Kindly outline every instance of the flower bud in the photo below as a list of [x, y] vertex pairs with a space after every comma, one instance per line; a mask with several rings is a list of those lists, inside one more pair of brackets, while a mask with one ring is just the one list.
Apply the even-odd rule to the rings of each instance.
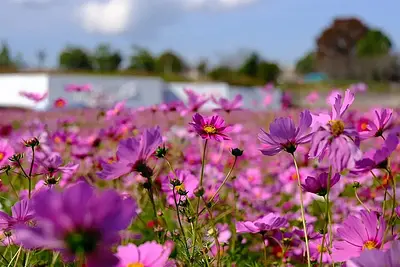
[[17, 153], [13, 155], [14, 156], [9, 157], [9, 161], [12, 162], [19, 162], [24, 156], [24, 154], [22, 153]]
[[352, 187], [355, 189], [357, 189], [361, 187], [361, 184], [360, 183], [356, 181], [356, 182], [353, 183]]
[[204, 195], [205, 191], [203, 187], [199, 187], [194, 190], [194, 195], [197, 197], [202, 197]]
[[232, 155], [236, 157], [239, 157], [243, 155], [243, 150], [239, 149], [240, 148], [235, 148], [231, 150]]
[[155, 153], [155, 156], [158, 158], [164, 158], [166, 155], [168, 151], [168, 149], [164, 147], [158, 147]]
[[38, 146], [39, 146], [40, 142], [39, 141], [36, 137], [34, 137], [27, 140], [24, 140], [23, 142], [26, 147], [30, 147], [32, 148]]

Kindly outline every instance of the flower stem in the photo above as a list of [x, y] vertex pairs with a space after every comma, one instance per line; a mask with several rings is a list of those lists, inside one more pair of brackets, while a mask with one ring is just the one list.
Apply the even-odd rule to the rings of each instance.
[[183, 236], [184, 240], [185, 247], [188, 253], [189, 256], [189, 250], [188, 248], [186, 235], [182, 224], [180, 215], [178, 203], [176, 199], [176, 194], [175, 187], [173, 187], [173, 196], [176, 209], [176, 214], [178, 219], [178, 223]]
[[296, 171], [297, 175], [298, 186], [300, 198], [300, 204], [301, 216], [303, 227], [305, 240], [306, 246], [307, 259], [307, 263], [308, 267], [311, 267], [311, 264], [309, 247], [306, 222], [305, 215], [303, 199], [303, 194], [301, 186], [300, 176], [298, 167], [296, 159], [294, 153], [292, 153], [292, 155]]
[[381, 248], [383, 248], [385, 241], [387, 235], [391, 227], [390, 223], [391, 224], [393, 223], [393, 219], [395, 215], [396, 201], [396, 183], [395, 176], [394, 178], [390, 169], [387, 169], [387, 173], [388, 171], [389, 178], [392, 182], [392, 196], [393, 194], [392, 202], [392, 206], [390, 218], [389, 218], [387, 227], [385, 230], [382, 241]]
[[237, 157], [235, 155], [235, 158], [230, 170], [229, 171], [226, 176], [222, 183], [214, 194], [209, 201], [210, 202], [212, 202], [214, 199], [218, 194], [221, 190], [222, 188], [226, 183], [230, 177], [231, 174], [235, 166], [237, 161]]
[[207, 201], [206, 201], [203, 196], [202, 199], [204, 203], [208, 213], [210, 217], [210, 220], [212, 225], [213, 235], [215, 242], [215, 243], [217, 250], [217, 267], [221, 266], [220, 265], [221, 249], [221, 247], [218, 238], [218, 234], [217, 229], [215, 225], [215, 222], [213, 217], [212, 212], [208, 207], [207, 205]]
[[263, 253], [264, 261], [267, 267], [268, 264], [267, 253], [267, 247], [265, 243], [265, 236], [266, 235], [262, 234], [262, 239], [263, 249]]
[[[363, 207], [365, 209], [369, 212], [370, 212], [370, 209], [362, 202], [357, 193], [357, 188], [354, 189], [355, 195], [355, 196], [358, 201]], [[385, 193], [385, 197], [386, 199], [386, 195]]]
[[[193, 242], [192, 257], [194, 256], [196, 240], [197, 238], [197, 228], [199, 216], [199, 210], [201, 197], [199, 196], [197, 199], [196, 212], [195, 217], [196, 219], [195, 220], [193, 236]], [[202, 158], [202, 163], [200, 177], [199, 187], [202, 187], [203, 183], [204, 173], [205, 164], [206, 160], [206, 152], [208, 141], [208, 139], [206, 139], [204, 144]]]

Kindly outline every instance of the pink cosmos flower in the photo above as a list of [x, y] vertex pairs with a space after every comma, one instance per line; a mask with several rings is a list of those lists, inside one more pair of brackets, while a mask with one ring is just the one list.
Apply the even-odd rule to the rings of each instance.
[[162, 139], [159, 127], [146, 129], [139, 138], [130, 138], [120, 141], [117, 151], [117, 155], [118, 161], [110, 164], [106, 163], [102, 165], [103, 170], [97, 173], [97, 174], [101, 179], [108, 180], [116, 179], [124, 175], [135, 172], [139, 173], [143, 176], [149, 178], [152, 176], [152, 169], [147, 166], [147, 161], [157, 148], [162, 143]]
[[193, 115], [193, 121], [189, 123], [194, 129], [201, 138], [206, 139], [213, 139], [219, 142], [223, 140], [231, 140], [226, 134], [230, 129], [230, 127], [225, 125], [225, 122], [222, 117], [216, 115], [209, 117], [204, 117], [198, 113]]
[[76, 84], [70, 84], [66, 86], [65, 89], [66, 92], [88, 92], [92, 91], [92, 86], [89, 84], [78, 85]]
[[[320, 196], [324, 196], [327, 194], [328, 188], [328, 180], [329, 174], [325, 172], [321, 172], [317, 177], [313, 177], [309, 176], [305, 179], [305, 183], [302, 184], [302, 187], [305, 191], [316, 194]], [[330, 180], [330, 184], [329, 188], [333, 187], [339, 180], [340, 178], [340, 174], [336, 173], [338, 174], [333, 175]]]
[[355, 142], [359, 140], [358, 132], [354, 129], [346, 126], [343, 120], [343, 116], [345, 112], [354, 101], [354, 94], [347, 90], [342, 103], [342, 96], [339, 94], [336, 95], [335, 102], [332, 106], [332, 110], [331, 114], [319, 114], [313, 117], [314, 126], [319, 128], [314, 134], [309, 155], [313, 158], [318, 157], [321, 161], [327, 153], [334, 170], [340, 172], [345, 169], [351, 169], [355, 167], [355, 162], [361, 159], [362, 154]]
[[14, 155], [15, 152], [13, 148], [7, 139], [0, 138], [0, 167], [2, 167], [8, 164], [8, 158]]
[[120, 260], [118, 267], [161, 267], [166, 266], [170, 254], [173, 248], [173, 244], [171, 241], [167, 242], [163, 245], [158, 244], [154, 241], [150, 241], [152, 242], [147, 242], [137, 247], [135, 244], [129, 244], [125, 246], [119, 246], [116, 255]]
[[79, 164], [69, 163], [63, 166], [63, 161], [59, 153], [52, 153], [48, 155], [44, 153], [39, 154], [35, 154], [35, 158], [34, 165], [38, 168], [36, 172], [44, 175], [48, 178], [52, 178], [56, 176], [61, 175], [63, 179], [67, 180], [76, 173], [79, 167]]
[[59, 98], [55, 100], [54, 103], [54, 107], [57, 108], [62, 108], [66, 106], [67, 105], [67, 101], [66, 100], [62, 98]]
[[212, 99], [214, 103], [220, 106], [220, 108], [217, 108], [212, 111], [225, 111], [229, 113], [230, 112], [235, 110], [239, 110], [243, 103], [242, 99], [243, 99], [242, 95], [238, 94], [237, 94], [233, 100], [231, 101], [225, 98], [220, 98], [217, 100], [213, 95]]
[[385, 252], [380, 250], [372, 249], [374, 250], [364, 250], [358, 258], [351, 259], [346, 262], [346, 267], [374, 267], [378, 266], [391, 267], [400, 267], [400, 241], [393, 241], [392, 244], [391, 249]]
[[199, 95], [192, 90], [190, 89], [184, 89], [184, 91], [188, 97], [188, 101], [187, 108], [189, 111], [196, 112], [207, 102], [209, 101], [209, 98]]
[[383, 238], [386, 227], [386, 223], [381, 215], [379, 218], [375, 212], [369, 212], [365, 210], [361, 210], [357, 217], [353, 215], [349, 216], [337, 230], [338, 239], [333, 242], [333, 246], [332, 257], [334, 261], [341, 262], [360, 255], [364, 250], [379, 249], [383, 241]]
[[360, 133], [360, 136], [364, 138], [374, 137], [378, 137], [382, 136], [385, 132], [391, 129], [394, 125], [394, 119], [393, 110], [384, 108], [382, 109], [374, 109], [373, 112], [374, 116], [373, 120], [368, 120], [364, 128]]
[[[167, 193], [167, 201], [170, 205], [174, 205], [174, 201], [172, 187], [170, 181], [175, 180], [173, 179], [178, 179], [181, 183], [181, 185], [175, 187], [175, 197], [178, 204], [180, 199], [183, 200], [186, 198], [190, 198], [194, 197], [194, 191], [197, 187], [199, 182], [196, 176], [192, 174], [187, 170], [181, 170], [179, 169], [175, 171], [177, 178], [175, 176], [173, 173], [170, 173], [162, 183], [162, 190]], [[187, 192], [186, 196], [180, 196], [177, 191]]]
[[123, 199], [116, 191], [112, 190], [98, 191], [84, 182], [80, 182], [67, 188], [62, 192], [52, 189], [39, 191], [33, 199], [33, 207], [36, 217], [36, 225], [33, 227], [21, 226], [16, 229], [16, 239], [19, 244], [28, 249], [35, 248], [51, 249], [62, 253], [64, 260], [69, 262], [74, 261], [76, 257], [83, 256], [85, 257], [87, 267], [116, 267], [119, 261], [117, 257], [112, 254], [111, 247], [120, 241], [119, 231], [123, 230], [128, 227], [132, 219], [136, 214], [136, 203], [130, 198]]
[[259, 140], [263, 143], [267, 145], [267, 147], [260, 150], [264, 155], [271, 156], [275, 155], [283, 150], [289, 153], [294, 153], [298, 145], [307, 143], [311, 140], [312, 134], [307, 132], [312, 122], [312, 118], [310, 112], [306, 110], [300, 113], [300, 118], [299, 127], [295, 127], [293, 120], [290, 118], [279, 118], [274, 120], [270, 125], [269, 129], [271, 133], [268, 133], [262, 129], [258, 135]]
[[306, 99], [309, 104], [314, 104], [317, 100], [318, 102], [319, 97], [320, 97], [318, 92], [317, 91], [313, 91], [307, 95]]
[[42, 101], [47, 98], [48, 94], [48, 92], [42, 93], [44, 94], [38, 93], [37, 93], [21, 91], [20, 94], [20, 95], [25, 97], [26, 98], [35, 102], [36, 103], [38, 103]]
[[125, 105], [126, 101], [122, 101], [117, 103], [116, 103], [114, 107], [106, 112], [106, 119], [111, 119], [113, 117], [118, 116], [125, 107]]
[[276, 230], [286, 226], [288, 221], [284, 218], [278, 215], [273, 213], [269, 213], [261, 218], [254, 221], [241, 221], [236, 223], [236, 229], [237, 233], [261, 233], [273, 230]]

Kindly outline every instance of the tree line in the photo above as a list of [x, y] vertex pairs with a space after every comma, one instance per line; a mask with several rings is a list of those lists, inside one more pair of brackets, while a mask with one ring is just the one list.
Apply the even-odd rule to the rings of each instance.
[[[58, 70], [63, 71], [78, 71], [104, 73], [122, 73], [142, 75], [158, 75], [168, 80], [185, 79], [209, 80], [225, 82], [236, 85], [259, 85], [277, 81], [282, 71], [277, 63], [264, 58], [258, 53], [254, 51], [247, 54], [239, 64], [222, 63], [217, 65], [211, 65], [205, 58], [196, 64], [190, 64], [177, 52], [169, 50], [156, 54], [143, 47], [133, 46], [129, 56], [124, 58], [122, 52], [105, 43], [99, 45], [92, 51], [76, 45], [68, 45], [58, 54]], [[392, 40], [382, 31], [368, 26], [358, 19], [350, 17], [351, 18], [337, 18], [325, 29], [321, 33], [315, 41], [315, 48], [297, 61], [296, 66], [296, 72], [301, 75], [313, 72], [325, 72], [331, 79], [370, 80], [386, 81], [399, 79], [400, 61], [398, 56], [394, 54]], [[3, 42], [0, 49], [0, 69], [8, 68], [15, 69], [23, 68], [25, 66], [21, 53], [13, 57], [7, 44]], [[38, 68], [44, 67], [46, 58], [46, 53], [43, 49], [37, 52]]]

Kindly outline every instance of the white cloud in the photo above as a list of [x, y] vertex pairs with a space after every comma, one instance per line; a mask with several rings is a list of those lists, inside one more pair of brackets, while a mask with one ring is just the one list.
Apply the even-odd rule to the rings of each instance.
[[[220, 10], [233, 9], [242, 6], [254, 3], [259, 0], [109, 0], [106, 2], [101, 2], [98, 0], [92, 0], [82, 4], [78, 7], [77, 14], [83, 28], [89, 32], [105, 34], [119, 34], [127, 31], [140, 30], [141, 27], [145, 27], [150, 31], [158, 27], [164, 26], [179, 17], [184, 13], [202, 10]], [[148, 29], [150, 26], [152, 29]]]

